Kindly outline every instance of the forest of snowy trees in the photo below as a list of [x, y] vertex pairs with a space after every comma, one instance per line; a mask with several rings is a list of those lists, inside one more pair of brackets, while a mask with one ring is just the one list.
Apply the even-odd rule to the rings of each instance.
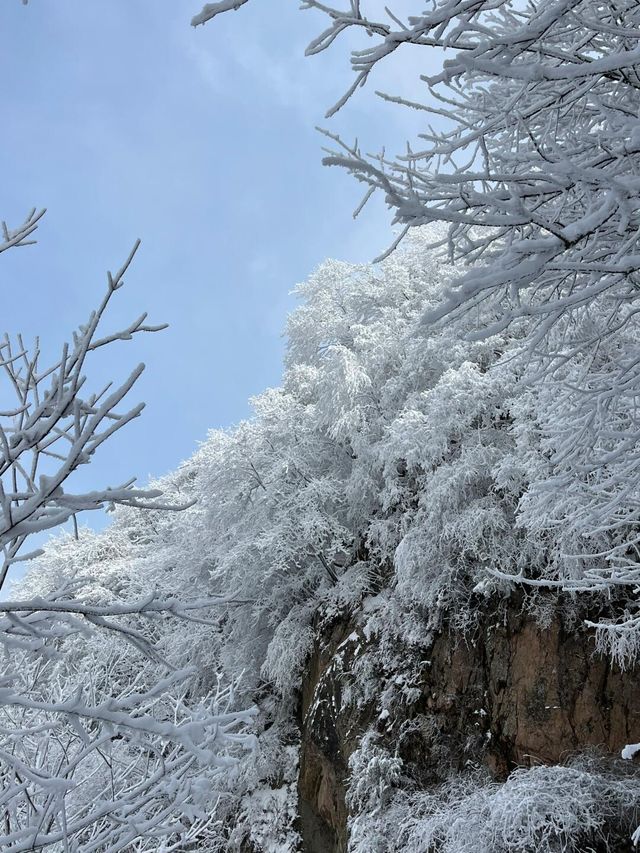
[[[118, 332], [108, 326], [109, 310], [136, 251], [109, 278], [103, 301], [50, 365], [18, 337], [0, 340], [3, 379], [15, 401], [0, 414], [0, 588], [16, 562], [32, 558], [31, 569], [0, 604], [0, 849], [10, 851], [180, 851], [482, 853], [631, 850], [640, 839], [640, 714], [636, 667], [640, 646], [640, 319], [640, 7], [633, 0], [521, 2], [510, 0], [437, 0], [410, 13], [356, 0], [343, 9], [304, 0], [327, 24], [307, 50], [310, 56], [350, 40], [354, 78], [328, 115], [347, 106], [362, 85], [384, 85], [385, 60], [396, 51], [421, 49], [441, 58], [440, 72], [423, 78], [424, 102], [382, 92], [383, 100], [424, 113], [425, 132], [401, 156], [371, 155], [330, 131], [325, 163], [348, 171], [370, 195], [381, 192], [395, 219], [387, 253], [369, 265], [327, 260], [296, 288], [298, 305], [288, 319], [282, 383], [252, 399], [253, 416], [230, 429], [215, 430], [175, 472], [141, 490], [130, 483], [74, 495], [66, 481], [143, 408], [119, 409], [136, 384], [140, 367], [121, 386], [89, 390], [92, 352], [161, 328], [140, 317]], [[107, 504], [113, 520], [102, 533], [80, 526], [34, 554], [29, 537]], [[541, 664], [509, 729], [519, 674], [518, 635], [537, 638]], [[216, 15], [237, 10], [238, 36], [254, 2], [225, 0], [206, 5], [192, 21], [215, 45]], [[5, 227], [0, 252], [32, 242], [43, 212], [33, 211], [20, 228]], [[566, 675], [581, 659], [601, 679], [588, 696]], [[487, 673], [471, 698], [475, 654]], [[561, 637], [554, 652], [544, 643], [551, 635]]]

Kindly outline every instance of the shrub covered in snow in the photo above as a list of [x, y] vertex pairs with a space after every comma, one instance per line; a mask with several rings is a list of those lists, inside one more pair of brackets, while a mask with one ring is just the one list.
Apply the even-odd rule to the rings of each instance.
[[412, 791], [410, 783], [402, 785], [402, 763], [366, 738], [351, 760], [352, 779], [349, 795], [351, 814], [349, 853], [472, 853], [573, 853], [594, 849], [618, 849], [626, 844], [640, 816], [640, 777], [631, 768], [602, 766], [592, 759], [565, 766], [540, 766], [515, 770], [504, 783], [493, 782], [484, 770], [454, 776], [446, 783], [429, 791]]

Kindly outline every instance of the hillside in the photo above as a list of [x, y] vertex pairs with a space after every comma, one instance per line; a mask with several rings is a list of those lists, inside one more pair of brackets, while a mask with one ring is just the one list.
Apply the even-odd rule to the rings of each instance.
[[[630, 585], [611, 585], [598, 555], [624, 537], [622, 526], [584, 536], [582, 492], [563, 488], [558, 454], [573, 415], [570, 384], [529, 382], [535, 367], [516, 322], [500, 334], [479, 335], [496, 320], [486, 306], [443, 324], [425, 324], [455, 273], [429, 246], [434, 232], [417, 228], [389, 258], [374, 267], [328, 261], [297, 289], [300, 305], [289, 318], [283, 383], [253, 399], [254, 417], [227, 431], [212, 431], [192, 458], [156, 485], [171, 499], [197, 501], [180, 513], [117, 508], [107, 531], [57, 539], [21, 586], [20, 596], [39, 596], [70, 582], [85, 601], [128, 601], [160, 588], [165, 596], [221, 599], [200, 621], [132, 618], [131, 628], [144, 631], [158, 656], [196, 671], [186, 690], [152, 708], [158, 721], [176, 719], [217, 691], [229, 708], [252, 709], [253, 746], [227, 741], [224, 762], [202, 755], [185, 770], [184, 789], [195, 803], [163, 850], [236, 851], [519, 853], [539, 851], [631, 850], [630, 837], [640, 820], [640, 776], [621, 750], [640, 740], [640, 708]], [[11, 663], [27, 686], [37, 665], [39, 690], [67, 696], [90, 683], [96, 703], [155, 682], [159, 664], [137, 643], [124, 644], [108, 631], [77, 632], [58, 641], [59, 655], [37, 660], [18, 649]], [[92, 762], [79, 768], [76, 808], [108, 786], [109, 763]], [[142, 769], [134, 742], [112, 745], [114, 759]], [[43, 765], [53, 767], [60, 756], [34, 738], [29, 743]], [[65, 750], [82, 749], [82, 736], [70, 723]], [[610, 345], [619, 348], [637, 329], [633, 322]], [[131, 850], [157, 850], [153, 840], [132, 842]]]

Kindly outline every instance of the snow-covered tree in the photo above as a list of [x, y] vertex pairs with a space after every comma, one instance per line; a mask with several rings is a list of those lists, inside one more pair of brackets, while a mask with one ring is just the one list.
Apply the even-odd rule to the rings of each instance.
[[[542, 388], [538, 424], [538, 477], [519, 505], [518, 520], [554, 537], [557, 559], [547, 582], [590, 590], [637, 585], [640, 472], [637, 462], [640, 434], [637, 411], [640, 389], [638, 333], [640, 190], [640, 8], [635, 0], [523, 3], [516, 0], [436, 0], [425, 12], [419, 4], [412, 13], [363, 0], [352, 0], [343, 9], [314, 0], [305, 0], [301, 7], [328, 17], [328, 27], [308, 45], [307, 54], [316, 54], [334, 45], [346, 31], [365, 34], [369, 41], [351, 52], [355, 81], [327, 115], [331, 116], [372, 77], [383, 90], [385, 59], [398, 51], [422, 47], [425, 57], [441, 57], [441, 70], [422, 77], [425, 95], [419, 103], [394, 92], [379, 92], [386, 102], [425, 113], [425, 132], [398, 157], [372, 156], [328, 132], [333, 144], [324, 162], [347, 170], [371, 192], [381, 191], [402, 230], [396, 244], [410, 227], [439, 221], [447, 227], [441, 243], [451, 258], [467, 265], [424, 317], [426, 324], [472, 314], [485, 303], [492, 305], [493, 319], [468, 333], [478, 339], [524, 323], [527, 341], [522, 358], [530, 380]], [[632, 615], [618, 628], [603, 628], [602, 637], [623, 656], [637, 652], [637, 619]], [[244, 2], [208, 3], [191, 23], [200, 25]], [[540, 576], [524, 573], [517, 579], [540, 582]]]
[[[254, 400], [255, 417], [231, 430], [212, 432], [197, 453], [174, 474], [153, 486], [178, 505], [198, 501], [180, 513], [119, 507], [108, 530], [98, 535], [83, 530], [77, 543], [70, 536], [51, 545], [21, 590], [30, 599], [44, 588], [81, 583], [96, 608], [138, 600], [155, 587], [175, 602], [189, 588], [219, 605], [200, 621], [180, 622], [143, 611], [125, 622], [133, 641], [120, 648], [97, 635], [61, 637], [59, 658], [42, 666], [38, 690], [69, 695], [78, 684], [90, 684], [99, 696], [128, 695], [127, 679], [134, 676], [135, 691], [153, 690], [155, 667], [141, 642], [153, 642], [152, 653], [194, 673], [187, 701], [174, 700], [189, 722], [211, 692], [242, 679], [229, 710], [256, 705], [257, 748], [249, 760], [227, 770], [191, 762], [176, 797], [195, 787], [203, 793], [198, 805], [215, 817], [209, 826], [194, 819], [184, 828], [204, 850], [219, 850], [248, 834], [259, 845], [276, 838], [294, 841], [296, 767], [295, 694], [313, 641], [313, 617], [321, 605], [328, 612], [352, 608], [387, 581], [395, 565], [400, 615], [389, 629], [410, 631], [421, 613], [430, 608], [434, 625], [443, 609], [455, 605], [463, 621], [466, 602], [484, 575], [487, 556], [492, 551], [502, 571], [516, 571], [534, 558], [536, 545], [509, 527], [518, 493], [505, 487], [498, 493], [490, 466], [514, 446], [504, 414], [518, 374], [510, 365], [488, 372], [510, 342], [503, 335], [468, 343], [451, 327], [424, 335], [420, 321], [426, 307], [434, 306], [449, 273], [431, 261], [422, 233], [377, 268], [327, 261], [298, 291], [304, 302], [290, 319], [287, 361], [282, 387], [268, 390]], [[106, 761], [96, 768], [94, 755], [81, 770], [106, 789], [110, 772]], [[88, 803], [70, 792], [68, 805], [79, 822]], [[166, 725], [167, 701], [153, 695], [152, 711]], [[30, 720], [49, 720], [49, 714], [35, 705]], [[64, 732], [81, 749], [75, 728]], [[32, 754], [38, 756], [41, 742], [34, 734]], [[118, 750], [130, 750], [125, 739], [114, 742]], [[93, 693], [81, 695], [87, 705]], [[164, 803], [152, 803], [159, 814]]]
[[[631, 0], [536, 3], [519, 3], [508, 0], [438, 0], [428, 12], [405, 17], [385, 7], [382, 20], [372, 17], [380, 4], [356, 1], [343, 11], [313, 0], [305, 0], [301, 8], [320, 10], [332, 23], [308, 46], [308, 55], [325, 50], [347, 29], [364, 29], [374, 44], [351, 55], [357, 79], [328, 115], [339, 109], [391, 53], [410, 45], [441, 51], [442, 72], [425, 78], [425, 103], [410, 103], [392, 95], [381, 96], [444, 120], [445, 128], [424, 133], [419, 151], [412, 148], [398, 159], [367, 157], [345, 144], [325, 162], [344, 166], [369, 187], [382, 190], [399, 223], [407, 227], [435, 221], [450, 223], [448, 246], [454, 256], [478, 263], [454, 288], [437, 314], [443, 314], [490, 296], [503, 307], [495, 323], [501, 328], [515, 316], [536, 317], [540, 336], [564, 314], [608, 292], [617, 311], [627, 304], [638, 272], [637, 231], [638, 186], [636, 176], [640, 154], [637, 129], [638, 69], [640, 62], [637, 4]], [[192, 23], [197, 25], [243, 3], [225, 2], [208, 4]]]
[[[443, 221], [442, 231], [417, 228], [377, 266], [326, 262], [297, 290], [304, 302], [290, 318], [284, 382], [254, 399], [255, 416], [232, 429], [212, 432], [193, 458], [151, 490], [185, 511], [171, 514], [159, 503], [139, 513], [135, 505], [150, 498], [124, 490], [108, 531], [55, 541], [5, 610], [0, 729], [1, 801], [9, 805], [1, 843], [6, 849], [179, 850], [296, 850], [297, 690], [313, 644], [315, 621], [360, 610], [359, 628], [381, 651], [354, 662], [355, 686], [343, 702], [370, 703], [387, 674], [404, 699], [420, 691], [413, 659], [443, 619], [464, 630], [478, 618], [484, 597], [514, 584], [606, 593], [616, 624], [598, 626], [603, 645], [624, 661], [638, 649], [638, 621], [618, 588], [636, 587], [638, 543], [636, 241], [637, 8], [630, 3], [561, 2], [536, 5], [500, 0], [445, 0], [405, 21], [391, 10], [379, 21], [356, 0], [344, 11], [308, 0], [302, 6], [330, 16], [330, 26], [308, 49], [322, 51], [347, 29], [360, 28], [374, 41], [353, 56], [357, 79], [338, 108], [389, 54], [406, 44], [448, 52], [441, 74], [429, 79], [426, 104], [386, 99], [434, 113], [449, 123], [396, 160], [369, 157], [338, 139], [326, 162], [348, 168], [372, 192], [381, 189], [404, 227]], [[589, 765], [519, 770], [504, 786], [480, 776], [458, 779], [432, 792], [395, 790], [403, 762], [366, 737], [352, 757], [351, 850], [404, 849], [572, 849], [637, 820], [638, 783], [632, 768], [620, 777]], [[25, 467], [20, 485], [6, 484], [8, 522], [31, 500], [42, 526], [109, 499], [110, 492], [69, 498], [59, 487], [48, 489], [49, 467], [40, 480]], [[34, 459], [64, 474], [63, 461], [45, 457], [49, 446], [19, 419], [50, 411], [30, 390], [38, 359], [9, 352], [9, 376], [18, 374], [19, 406], [7, 415]], [[107, 403], [85, 398], [79, 413], [58, 436], [64, 447]], [[74, 380], [66, 354], [46, 380], [53, 400]], [[28, 242], [37, 221], [32, 213], [21, 230], [3, 229], [6, 248]], [[195, 26], [248, 2], [224, 0], [203, 7]], [[256, 743], [248, 761], [234, 761], [249, 741], [245, 727], [255, 712]], [[453, 269], [436, 262], [433, 246], [448, 247]], [[196, 588], [198, 597], [187, 605], [183, 590]], [[135, 324], [106, 344], [143, 329]]]
[[[88, 685], [81, 699], [110, 695], [153, 689], [156, 666], [136, 643], [141, 633], [161, 658], [195, 673], [186, 693], [176, 690], [175, 705], [156, 698], [142, 708], [161, 723], [195, 725], [202, 701], [241, 678], [228, 709], [255, 707], [255, 749], [237, 764], [222, 768], [201, 762], [186, 746], [177, 758], [186, 768], [179, 785], [149, 807], [169, 829], [168, 809], [184, 798], [192, 810], [167, 844], [187, 839], [205, 853], [246, 849], [297, 850], [298, 695], [320, 620], [355, 619], [380, 653], [361, 655], [352, 665], [342, 702], [356, 705], [416, 701], [427, 638], [445, 622], [468, 632], [482, 615], [485, 595], [504, 592], [504, 577], [570, 578], [574, 567], [548, 531], [516, 521], [523, 496], [546, 480], [548, 456], [538, 430], [548, 402], [539, 387], [522, 383], [525, 324], [473, 341], [470, 333], [493, 322], [498, 312], [488, 304], [441, 326], [424, 326], [423, 319], [458, 272], [437, 262], [428, 246], [439, 238], [429, 229], [415, 229], [394, 254], [376, 266], [326, 262], [296, 290], [302, 302], [289, 318], [286, 363], [282, 384], [254, 399], [254, 416], [231, 429], [212, 431], [197, 452], [174, 473], [151, 485], [177, 504], [196, 502], [180, 513], [117, 506], [111, 526], [100, 535], [84, 530], [50, 544], [21, 589], [27, 599], [45, 589], [81, 581], [96, 606], [138, 600], [157, 587], [173, 602], [190, 589], [219, 605], [189, 622], [143, 613], [127, 620], [134, 642], [116, 646], [97, 634], [61, 637], [58, 659], [43, 663], [39, 690], [68, 696], [78, 684]], [[485, 850], [507, 826], [505, 850], [515, 852], [520, 835], [508, 822], [510, 802], [523, 803], [517, 817], [529, 845], [590, 838], [615, 815], [622, 833], [634, 819], [637, 784], [632, 777], [619, 783], [594, 767], [520, 773], [502, 794], [500, 785], [474, 777], [432, 794], [388, 790], [400, 765], [394, 756], [363, 744], [355, 759], [351, 793], [353, 850], [375, 849], [373, 839], [398, 829], [420, 851], [420, 832], [438, 835], [451, 821], [448, 844], [472, 843], [461, 817], [468, 805], [481, 820]], [[111, 786], [110, 764], [93, 756], [80, 770], [91, 793]], [[112, 743], [117, 768], [141, 774], [131, 745], [124, 737]], [[67, 794], [71, 813], [80, 821], [88, 805], [81, 790]], [[557, 787], [557, 803], [545, 824], [549, 784]], [[36, 708], [28, 716], [34, 729], [51, 718]], [[572, 819], [570, 802], [581, 788], [580, 817]], [[81, 749], [80, 735], [69, 726], [63, 739]], [[40, 756], [43, 739], [34, 731], [30, 755]], [[153, 850], [154, 839], [145, 839], [139, 849]], [[223, 746], [234, 758], [238, 743]]]
[[[234, 762], [233, 753], [252, 742], [245, 729], [253, 714], [233, 707], [233, 684], [214, 684], [192, 704], [189, 700], [198, 671], [173, 661], [155, 645], [156, 621], [172, 617], [192, 622], [206, 620], [207, 607], [220, 604], [220, 598], [192, 600], [161, 594], [156, 586], [142, 586], [133, 600], [112, 585], [96, 597], [96, 580], [71, 574], [67, 568], [57, 581], [48, 574], [17, 600], [0, 601], [0, 645], [3, 660], [0, 681], [0, 796], [4, 817], [0, 825], [0, 847], [13, 851], [39, 849], [125, 850], [133, 842], [153, 850], [172, 849], [204, 831], [210, 821], [203, 794], [194, 781], [194, 767], [206, 769], [212, 781]], [[81, 511], [116, 506], [149, 511], [185, 510], [193, 500], [161, 500], [161, 489], [134, 489], [134, 482], [78, 494], [66, 489], [78, 466], [90, 463], [96, 450], [142, 411], [143, 403], [121, 413], [117, 408], [133, 387], [144, 366], [140, 364], [122, 384], [89, 391], [86, 370], [94, 351], [165, 327], [148, 325], [144, 314], [120, 331], [102, 329], [112, 298], [121, 287], [138, 243], [121, 268], [108, 278], [105, 297], [52, 363], [42, 365], [39, 342], [28, 350], [20, 336], [0, 340], [0, 365], [6, 388], [3, 400], [15, 395], [14, 407], [0, 413], [0, 590], [16, 561], [36, 558], [42, 551], [22, 552], [32, 534], [56, 528]], [[1, 250], [27, 245], [43, 213], [32, 212], [15, 231], [4, 226]], [[132, 669], [121, 669], [122, 645], [136, 649]]]
[[[133, 481], [114, 488], [99, 489], [86, 494], [75, 494], [64, 491], [66, 483], [77, 468], [90, 462], [93, 455], [104, 442], [141, 413], [144, 403], [122, 413], [117, 412], [117, 407], [127, 395], [144, 369], [141, 363], [120, 386], [113, 388], [111, 383], [96, 392], [86, 391], [86, 364], [92, 353], [119, 340], [130, 340], [136, 333], [158, 331], [165, 327], [145, 324], [146, 314], [138, 318], [124, 329], [103, 333], [104, 319], [113, 296], [124, 285], [124, 276], [138, 247], [138, 242], [122, 267], [113, 275], [109, 273], [106, 293], [97, 308], [73, 336], [72, 343], [63, 344], [59, 360], [42, 365], [38, 339], [31, 350], [25, 346], [21, 334], [13, 342], [7, 333], [0, 343], [1, 366], [7, 389], [15, 397], [15, 408], [0, 413], [0, 545], [3, 557], [0, 579], [1, 590], [12, 564], [34, 555], [20, 552], [29, 535], [59, 527], [79, 512], [121, 503], [141, 507], [163, 506], [157, 501], [159, 493], [133, 489]], [[5, 245], [25, 245], [24, 238], [31, 230], [23, 227], [14, 232], [5, 231]], [[38, 220], [32, 215], [26, 223], [32, 226]]]

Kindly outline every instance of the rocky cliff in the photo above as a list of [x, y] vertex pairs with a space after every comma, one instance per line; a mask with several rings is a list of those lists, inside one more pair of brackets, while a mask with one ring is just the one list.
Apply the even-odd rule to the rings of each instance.
[[[618, 757], [625, 744], [640, 741], [640, 684], [631, 672], [622, 677], [618, 666], [595, 652], [593, 638], [581, 619], [557, 605], [544, 622], [522, 609], [522, 601], [514, 596], [505, 602], [489, 604], [473, 630], [462, 635], [444, 624], [420, 643], [381, 648], [381, 635], [365, 630], [362, 613], [318, 623], [315, 646], [305, 674], [300, 707], [301, 747], [298, 794], [300, 829], [305, 853], [345, 853], [348, 844], [350, 759], [365, 736], [372, 738], [402, 767], [400, 784], [427, 791], [455, 774], [483, 767], [497, 782], [506, 780], [515, 768], [564, 764], [580, 754], [616, 773], [627, 774], [635, 769]], [[601, 850], [630, 850], [629, 828], [622, 819], [620, 827], [605, 827]], [[377, 687], [367, 696], [361, 690], [368, 671]]]

